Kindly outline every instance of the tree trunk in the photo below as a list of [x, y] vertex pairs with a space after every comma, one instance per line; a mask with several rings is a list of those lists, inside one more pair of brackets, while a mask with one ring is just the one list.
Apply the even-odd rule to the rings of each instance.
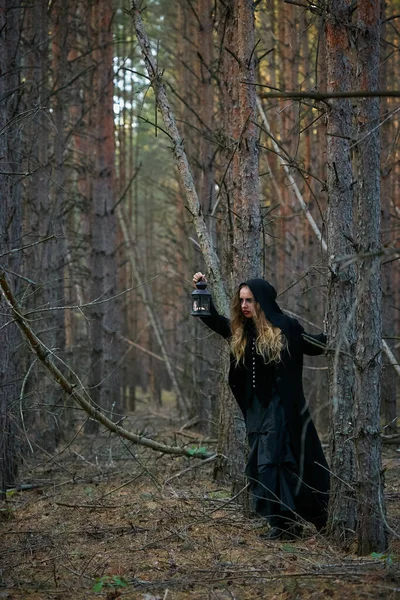
[[[256, 88], [243, 82], [255, 80], [255, 31], [253, 2], [246, 0], [230, 0], [219, 7], [220, 13], [218, 17], [221, 54], [219, 58], [218, 80], [221, 93], [221, 112], [223, 116], [223, 129], [226, 145], [226, 163], [223, 167], [223, 186], [226, 208], [228, 233], [226, 237], [224, 268], [230, 275], [229, 286], [234, 294], [238, 284], [247, 278], [261, 276], [261, 224], [258, 161], [256, 117]], [[242, 415], [229, 391], [222, 386], [219, 393], [221, 405], [219, 437], [219, 453], [229, 459], [218, 463], [214, 473], [219, 477], [231, 478], [233, 486], [233, 493], [237, 493], [245, 487], [245, 425]], [[248, 494], [242, 496], [246, 510], [248, 507]], [[225, 370], [229, 356], [225, 356]]]
[[231, 176], [230, 178], [233, 204], [232, 208], [233, 218], [233, 287], [247, 278], [260, 276], [261, 260], [260, 235], [261, 231], [260, 198], [257, 143], [258, 131], [256, 124], [256, 88], [243, 82], [255, 80], [255, 37], [254, 8], [252, 0], [232, 0], [225, 5], [224, 69], [220, 74], [222, 86], [225, 92], [225, 102], [226, 118], [232, 151]]
[[[95, 302], [91, 310], [91, 337], [92, 351], [89, 384], [94, 401], [102, 408], [112, 412], [121, 410], [120, 404], [117, 365], [119, 354], [116, 332], [119, 328], [119, 312], [115, 300], [105, 301], [117, 292], [116, 233], [116, 217], [113, 210], [116, 202], [115, 185], [115, 155], [113, 99], [113, 66], [112, 25], [113, 11], [111, 5], [105, 0], [100, 0], [92, 6], [92, 25], [94, 50], [93, 54], [96, 65], [93, 84], [94, 98], [96, 102], [92, 123], [94, 138], [94, 169], [92, 185], [91, 247], [91, 300]], [[97, 423], [92, 422], [90, 428], [97, 431]]]
[[[24, 139], [23, 148], [28, 167], [32, 174], [29, 181], [25, 180], [25, 199], [23, 215], [24, 223], [24, 239], [28, 242], [36, 242], [51, 235], [52, 213], [50, 161], [51, 131], [49, 114], [49, 74], [50, 70], [49, 51], [49, 22], [46, 2], [29, 4], [25, 9], [26, 29], [23, 37], [24, 49], [24, 71], [26, 75], [26, 85], [23, 99], [26, 110], [32, 115], [23, 132]], [[53, 396], [54, 387], [41, 368], [35, 367], [26, 380], [24, 404], [27, 430], [29, 435], [44, 448], [49, 451], [54, 450], [56, 439], [56, 422], [52, 414], [52, 405], [56, 400]], [[57, 285], [56, 278], [50, 269], [51, 253], [55, 240], [48, 240], [25, 253], [23, 262], [24, 274], [36, 282], [27, 296], [26, 305], [27, 309], [48, 308], [54, 299], [52, 292]], [[54, 323], [48, 327], [46, 325], [45, 341], [52, 349], [57, 347], [54, 337], [55, 328]], [[44, 377], [46, 382], [41, 388], [38, 382]], [[49, 313], [44, 312], [40, 317], [48, 317]], [[58, 216], [54, 210], [56, 223]], [[42, 388], [46, 390], [45, 394], [41, 393]]]
[[[89, 280], [90, 266], [90, 222], [93, 164], [93, 137], [91, 133], [90, 110], [94, 105], [93, 90], [93, 58], [90, 50], [92, 46], [91, 19], [91, 8], [85, 0], [69, 0], [71, 5], [71, 23], [69, 30], [68, 79], [74, 80], [78, 74], [85, 73], [78, 79], [79, 85], [68, 88], [68, 114], [71, 130], [70, 134], [71, 160], [73, 167], [73, 179], [71, 186], [74, 196], [73, 208], [68, 215], [68, 226], [70, 262], [68, 266], [68, 277], [74, 281], [73, 303], [87, 302], [90, 298]], [[89, 373], [90, 364], [90, 354], [87, 350], [87, 342], [90, 332], [90, 323], [79, 311], [72, 314], [72, 339], [73, 349], [68, 345], [68, 349], [73, 356], [73, 367], [77, 366], [81, 372]]]
[[[392, 140], [397, 136], [392, 118], [381, 127], [381, 196], [382, 208], [381, 213], [382, 247], [387, 248], [395, 247], [396, 243], [393, 235], [396, 225], [396, 215], [391, 213], [391, 204], [393, 200], [393, 193], [392, 184], [394, 164], [396, 160], [396, 152], [392, 158]], [[395, 352], [395, 343], [392, 338], [396, 336], [396, 316], [395, 279], [395, 271], [398, 261], [393, 262], [389, 257], [388, 263], [382, 262], [382, 318], [383, 336], [392, 352]], [[398, 378], [395, 371], [386, 358], [382, 367], [382, 412], [385, 428], [385, 434], [396, 434], [398, 425], [397, 420], [397, 408], [396, 401]], [[384, 17], [391, 14], [390, 7], [386, 6], [386, 14], [382, 14], [383, 19], [381, 32], [382, 46], [380, 89], [389, 89], [394, 72], [392, 62], [388, 63], [387, 57], [392, 54], [392, 46], [389, 40], [390, 23], [384, 23]], [[381, 98], [381, 121], [386, 120], [392, 107], [393, 98]]]
[[[200, 201], [205, 217], [212, 246], [216, 248], [216, 219], [213, 213], [215, 198], [215, 174], [214, 159], [215, 151], [210, 136], [214, 129], [214, 103], [213, 68], [213, 27], [214, 23], [213, 4], [212, 0], [197, 0], [196, 7], [198, 18], [196, 25], [196, 53], [195, 72], [197, 76], [195, 95], [197, 99], [196, 110], [199, 116], [199, 124], [201, 131], [200, 139], [196, 146], [199, 165], [197, 187]], [[216, 387], [216, 378], [204, 361], [194, 359], [193, 364], [194, 382], [195, 386], [193, 412], [199, 419], [199, 425], [198, 429], [207, 435], [211, 434], [210, 425], [210, 416], [214, 414], [217, 421], [217, 406], [213, 399]], [[209, 344], [204, 335], [197, 336], [196, 351], [201, 356], [210, 356], [210, 349]], [[214, 357], [218, 360], [215, 352]]]
[[[46, 284], [45, 291], [45, 301], [50, 306], [56, 306], [65, 303], [65, 299], [68, 295], [68, 281], [65, 276], [65, 266], [67, 250], [65, 225], [66, 205], [65, 197], [67, 166], [65, 161], [66, 139], [65, 107], [67, 103], [66, 88], [68, 69], [67, 63], [68, 47], [68, 15], [70, 7], [69, 0], [63, 0], [53, 5], [52, 20], [53, 40], [52, 44], [53, 104], [54, 124], [57, 132], [53, 139], [52, 173], [49, 198], [46, 207], [46, 236], [55, 235], [55, 240], [45, 246], [43, 266]], [[65, 314], [62, 310], [49, 312], [46, 316], [47, 326], [52, 333], [48, 342], [64, 360], [65, 358], [66, 335], [65, 328]], [[52, 393], [49, 397], [51, 402], [51, 417], [55, 424], [53, 431], [54, 438], [51, 442], [55, 447], [66, 428], [60, 424], [60, 413], [63, 412], [64, 426], [67, 414], [63, 410], [64, 400], [58, 389], [52, 385]]]
[[[22, 219], [20, 178], [16, 175], [21, 169], [20, 140], [18, 120], [19, 107], [20, 63], [19, 43], [20, 39], [21, 9], [9, 0], [0, 0], [0, 86], [1, 109], [0, 116], [0, 258], [3, 268], [8, 269], [17, 291], [19, 291], [19, 279], [11, 274], [20, 272], [21, 262], [21, 253], [6, 254], [21, 245], [21, 229]], [[6, 308], [6, 304], [1, 295], [0, 310], [1, 352], [0, 357], [0, 499], [4, 499], [7, 487], [13, 486], [18, 472], [18, 450], [17, 427], [18, 401], [22, 378], [20, 348], [21, 350], [20, 336], [11, 316]]]
[[[387, 546], [381, 458], [380, 431], [380, 386], [381, 376], [382, 330], [381, 314], [382, 310], [380, 242], [380, 179], [379, 98], [366, 98], [358, 101], [355, 113], [356, 141], [354, 145], [355, 159], [357, 214], [357, 249], [360, 254], [358, 261], [356, 326], [357, 330], [356, 354], [356, 387], [354, 421], [354, 435], [357, 469], [358, 551], [362, 555], [385, 550]], [[357, 22], [355, 42], [356, 58], [356, 81], [358, 89], [376, 91], [379, 87], [380, 14], [381, 0], [359, 0], [357, 7]], [[363, 253], [377, 253], [364, 259]]]
[[[129, 142], [128, 131], [128, 115], [130, 111], [128, 107], [129, 100], [127, 87], [133, 87], [129, 75], [126, 71], [121, 71], [122, 81], [119, 86], [115, 87], [114, 93], [118, 96], [119, 110], [116, 127], [117, 163], [118, 168], [117, 177], [118, 197], [117, 201], [123, 202], [125, 206], [129, 203], [128, 198], [128, 192], [131, 186], [133, 175], [133, 163], [128, 164], [128, 146]], [[129, 356], [124, 359], [119, 369], [119, 383], [121, 403], [121, 408], [125, 411], [130, 411], [131, 387], [132, 353], [129, 351]], [[130, 287], [129, 263], [125, 260], [122, 230], [117, 223], [117, 261], [120, 266], [118, 276], [118, 289], [126, 289]], [[126, 35], [126, 24], [131, 25], [125, 11], [117, 11], [116, 20], [116, 28], [124, 34], [119, 46], [120, 50], [117, 54], [119, 60], [128, 61], [128, 35]], [[120, 320], [121, 328], [125, 335], [131, 337], [129, 330], [129, 310], [132, 297], [128, 296], [123, 299], [120, 304], [121, 315]]]
[[[345, 545], [353, 539], [357, 522], [355, 497], [355, 454], [353, 438], [354, 424], [353, 412], [355, 379], [353, 357], [355, 342], [355, 273], [354, 262], [345, 267], [335, 261], [337, 257], [354, 253], [353, 232], [353, 187], [350, 148], [352, 137], [352, 105], [349, 99], [330, 100], [327, 129], [327, 183], [328, 189], [327, 232], [329, 275], [328, 302], [326, 319], [330, 344], [336, 352], [328, 354], [329, 380], [331, 403], [331, 467], [333, 474], [331, 482], [331, 496], [329, 516], [329, 528], [332, 535]], [[345, 91], [351, 88], [352, 76], [350, 52], [349, 28], [351, 21], [351, 8], [346, 0], [333, 0], [330, 4], [326, 25], [328, 91]]]

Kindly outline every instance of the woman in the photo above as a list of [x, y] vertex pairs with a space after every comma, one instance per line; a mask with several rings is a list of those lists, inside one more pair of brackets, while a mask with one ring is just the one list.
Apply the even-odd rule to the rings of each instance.
[[[294, 539], [300, 535], [302, 528], [299, 522], [300, 518], [312, 523], [320, 530], [326, 525], [329, 488], [329, 471], [317, 433], [306, 405], [302, 384], [303, 354], [316, 355], [322, 354], [326, 339], [324, 335], [307, 335], [298, 321], [284, 314], [276, 302], [276, 290], [264, 279], [252, 279], [241, 284], [233, 300], [231, 321], [217, 313], [215, 307], [211, 304], [211, 316], [200, 318], [208, 327], [229, 341], [231, 352], [231, 364], [229, 374], [229, 385], [244, 415], [249, 445], [249, 454], [246, 471], [256, 512], [268, 519], [271, 529], [263, 536], [269, 539]], [[194, 285], [206, 277], [198, 271], [193, 277]]]

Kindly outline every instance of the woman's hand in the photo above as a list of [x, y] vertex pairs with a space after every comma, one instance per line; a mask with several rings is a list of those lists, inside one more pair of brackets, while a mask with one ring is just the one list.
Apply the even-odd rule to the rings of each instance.
[[203, 280], [206, 284], [207, 282], [207, 280], [205, 275], [200, 272], [198, 272], [193, 275], [193, 287], [196, 287], [196, 283]]

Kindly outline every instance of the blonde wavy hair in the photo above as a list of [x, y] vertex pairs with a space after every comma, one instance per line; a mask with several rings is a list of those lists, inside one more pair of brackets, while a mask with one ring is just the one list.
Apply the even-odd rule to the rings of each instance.
[[[281, 329], [273, 325], [266, 317], [258, 302], [255, 301], [255, 308], [253, 320], [256, 330], [256, 350], [264, 359], [266, 363], [280, 363], [282, 351], [286, 345], [286, 339]], [[232, 335], [230, 344], [232, 353], [236, 360], [237, 366], [244, 358], [245, 350], [247, 342], [247, 334], [245, 328], [247, 318], [242, 314], [240, 299], [240, 289], [245, 286], [241, 286], [234, 297], [231, 308], [231, 325]]]

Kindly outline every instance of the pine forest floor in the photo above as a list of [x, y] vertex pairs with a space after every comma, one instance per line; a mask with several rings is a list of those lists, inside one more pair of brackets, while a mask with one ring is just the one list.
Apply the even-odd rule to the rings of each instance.
[[[0, 506], [1, 566], [0, 599], [53, 600], [86, 600], [122, 598], [128, 600], [252, 600], [256, 598], [274, 600], [308, 600], [326, 598], [337, 600], [391, 599], [400, 598], [400, 540], [393, 537], [387, 554], [363, 557], [341, 550], [310, 528], [302, 539], [294, 542], [269, 542], [258, 537], [265, 525], [256, 517], [245, 517], [230, 496], [229, 487], [212, 481], [212, 464], [180, 457], [162, 456], [143, 447], [133, 446], [103, 431], [96, 436], [86, 436], [80, 430], [72, 441], [62, 444], [54, 456], [34, 453], [21, 470], [20, 481], [36, 486], [8, 493], [7, 502]], [[160, 408], [141, 402], [138, 409], [124, 424], [127, 428], [163, 442], [198, 446], [197, 434], [187, 427], [178, 433], [183, 424], [167, 407]], [[400, 454], [395, 446], [385, 447], [387, 511], [390, 525], [400, 535]], [[216, 448], [212, 441], [205, 444], [210, 449]]]

